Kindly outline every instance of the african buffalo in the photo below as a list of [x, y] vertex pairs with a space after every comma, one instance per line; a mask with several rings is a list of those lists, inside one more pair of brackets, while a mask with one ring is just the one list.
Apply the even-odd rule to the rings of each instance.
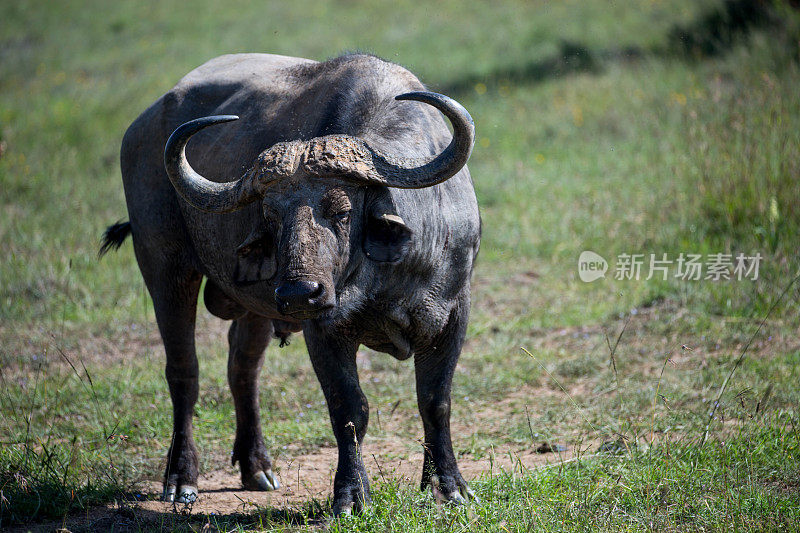
[[[464, 340], [470, 305], [470, 277], [480, 240], [480, 216], [467, 164], [474, 142], [474, 125], [466, 109], [448, 97], [428, 91], [408, 70], [370, 55], [347, 55], [323, 62], [265, 54], [243, 54], [218, 57], [192, 71], [134, 121], [122, 140], [121, 169], [130, 221], [109, 227], [102, 250], [118, 247], [131, 233], [137, 260], [153, 301], [156, 318], [166, 352], [166, 375], [173, 404], [174, 432], [167, 459], [163, 499], [186, 502], [197, 498], [198, 458], [192, 435], [192, 412], [198, 396], [198, 370], [194, 334], [197, 297], [205, 277], [204, 301], [211, 314], [230, 320], [228, 378], [235, 405], [237, 426], [232, 459], [240, 464], [242, 484], [249, 490], [272, 490], [278, 486], [263, 438], [259, 415], [258, 379], [266, 346], [273, 335], [285, 340], [291, 331], [303, 331], [314, 370], [323, 389], [338, 447], [338, 464], [334, 482], [333, 511], [337, 514], [359, 508], [371, 500], [360, 446], [367, 428], [369, 409], [358, 379], [355, 355], [360, 344], [403, 360], [414, 356], [418, 404], [424, 427], [423, 489], [430, 484], [438, 498], [460, 502], [473, 495], [457, 467], [450, 436], [450, 393], [453, 374]], [[439, 111], [453, 124], [452, 136]]]

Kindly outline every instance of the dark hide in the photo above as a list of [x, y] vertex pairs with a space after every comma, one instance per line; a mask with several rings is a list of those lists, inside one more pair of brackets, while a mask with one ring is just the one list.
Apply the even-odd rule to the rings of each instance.
[[451, 380], [465, 335], [470, 303], [470, 276], [479, 245], [480, 219], [470, 176], [466, 167], [444, 183], [423, 189], [399, 189], [297, 173], [268, 188], [261, 201], [227, 214], [209, 214], [190, 206], [176, 193], [164, 170], [164, 147], [170, 133], [183, 123], [203, 116], [237, 114], [241, 120], [203, 130], [188, 143], [187, 156], [195, 170], [212, 181], [229, 182], [251, 166], [261, 152], [280, 141], [305, 140], [329, 134], [346, 134], [360, 138], [387, 154], [423, 158], [440, 153], [452, 139], [442, 115], [429, 105], [393, 99], [400, 94], [425, 89], [415, 76], [400, 66], [367, 55], [348, 55], [323, 63], [266, 54], [244, 54], [219, 57], [192, 71], [134, 121], [122, 140], [121, 165], [130, 223], [111, 226], [103, 250], [119, 245], [130, 230], [141, 272], [151, 295], [166, 354], [166, 375], [173, 403], [174, 431], [165, 477], [165, 498], [189, 502], [197, 493], [198, 459], [192, 436], [192, 416], [199, 389], [194, 340], [196, 304], [202, 278], [207, 278], [204, 296], [209, 311], [231, 321], [228, 377], [236, 408], [237, 427], [232, 459], [240, 465], [244, 487], [269, 491], [277, 485], [261, 431], [258, 401], [258, 378], [268, 340], [276, 335], [284, 344], [292, 331], [303, 330], [312, 362], [326, 398], [340, 454], [333, 488], [335, 514], [369, 502], [369, 483], [360, 448], [368, 424], [368, 402], [358, 384], [355, 354], [361, 344], [403, 359], [414, 358], [419, 407], [425, 435], [422, 486], [432, 484], [437, 497], [459, 501], [468, 491], [453, 454], [449, 425]]

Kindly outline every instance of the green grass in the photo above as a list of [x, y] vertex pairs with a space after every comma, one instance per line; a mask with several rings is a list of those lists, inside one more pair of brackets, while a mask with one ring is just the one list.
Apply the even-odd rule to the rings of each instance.
[[[606, 530], [612, 531], [765, 529], [796, 531], [800, 513], [800, 497], [790, 488], [798, 482], [797, 470], [800, 451], [797, 432], [778, 416], [776, 430], [740, 428], [730, 440], [700, 449], [677, 446], [668, 442], [645, 451], [637, 451], [628, 456], [594, 455], [532, 471], [521, 468], [494, 471], [492, 476], [473, 485], [481, 502], [465, 507], [437, 506], [429, 494], [419, 492], [397, 480], [376, 478], [376, 498], [368, 512], [357, 518], [343, 518], [330, 523], [329, 531], [573, 531]], [[320, 524], [320, 507], [311, 505], [294, 514], [286, 515], [263, 510], [238, 519], [236, 526], [245, 529], [267, 529]], [[211, 516], [195, 521], [198, 525], [205, 522], [224, 531], [232, 526], [228, 518]]]
[[[700, 450], [666, 444], [626, 457], [591, 457], [530, 472], [524, 469], [495, 472], [494, 476], [476, 485], [477, 493], [483, 502], [465, 509], [436, 509], [428, 495], [420, 495], [399, 484], [385, 483], [373, 511], [363, 520], [342, 520], [332, 526], [331, 531], [493, 531], [659, 530], [666, 529], [719, 530], [762, 528], [796, 530], [800, 513], [800, 497], [786, 485], [797, 482], [798, 436], [789, 428], [771, 431], [742, 432], [730, 440]], [[396, 516], [409, 517], [400, 528], [396, 522]]]
[[[366, 515], [331, 525], [332, 530], [729, 530], [798, 529], [798, 300], [800, 283], [781, 295], [798, 271], [800, 124], [800, 20], [795, 10], [777, 1], [752, 28], [736, 21], [746, 2], [508, 2], [496, 4], [446, 2], [424, 7], [408, 2], [180, 3], [96, 2], [73, 3], [5, 2], [0, 11], [0, 524], [56, 518], [140, 489], [140, 482], [159, 478], [172, 424], [162, 356], [150, 303], [129, 244], [98, 262], [96, 252], [103, 227], [126, 216], [117, 157], [123, 130], [142, 110], [192, 68], [221, 53], [260, 51], [322, 59], [358, 48], [406, 65], [432, 88], [445, 90], [471, 110], [479, 137], [470, 165], [485, 221], [482, 248], [474, 278], [473, 318], [454, 386], [455, 445], [461, 456], [491, 463], [495, 449], [526, 450], [546, 439], [580, 449], [586, 458], [539, 470], [494, 471], [474, 483], [482, 502], [463, 509], [440, 508], [408, 482], [375, 474], [374, 505]], [[261, 396], [266, 439], [278, 459], [334, 444], [322, 395], [299, 337], [286, 349], [268, 349]], [[225, 327], [203, 312], [198, 330], [202, 379], [195, 425], [203, 472], [227, 468], [235, 418], [225, 378]], [[682, 253], [763, 255], [758, 281], [613, 280], [614, 259], [621, 253]], [[372, 352], [361, 376], [372, 409], [370, 437], [411, 442], [419, 436], [411, 366]], [[330, 513], [327, 502], [307, 501], [297, 509], [277, 508], [212, 517], [162, 516], [154, 523], [187, 529], [209, 521], [221, 530], [311, 528]], [[612, 263], [606, 278], [587, 285], [578, 279], [577, 257], [588, 248]], [[704, 447], [698, 447], [713, 399], [750, 338], [754, 341], [727, 387]], [[594, 456], [600, 443], [624, 438], [631, 451], [620, 456]], [[378, 409], [385, 415], [397, 404], [393, 427], [376, 425]], [[612, 344], [624, 329], [612, 358], [605, 338]]]

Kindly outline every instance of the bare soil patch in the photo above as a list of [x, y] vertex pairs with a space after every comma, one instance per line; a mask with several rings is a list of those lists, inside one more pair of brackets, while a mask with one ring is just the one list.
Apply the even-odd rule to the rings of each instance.
[[[324, 446], [313, 452], [295, 456], [286, 456], [276, 461], [277, 475], [282, 486], [272, 493], [242, 490], [238, 471], [232, 468], [203, 473], [199, 480], [200, 495], [193, 505], [180, 505], [159, 501], [162, 485], [158, 482], [143, 483], [141, 494], [129, 494], [130, 501], [115, 502], [105, 507], [92, 509], [85, 514], [70, 516], [64, 520], [25, 526], [9, 530], [16, 532], [29, 531], [40, 532], [64, 529], [72, 532], [108, 530], [123, 531], [138, 531], [143, 528], [167, 531], [193, 522], [195, 530], [202, 530], [203, 524], [211, 517], [229, 518], [270, 509], [270, 515], [282, 517], [288, 522], [301, 521], [304, 515], [303, 505], [316, 500], [322, 507], [331, 495], [337, 459], [336, 448]], [[498, 474], [502, 471], [523, 471], [569, 460], [576, 456], [575, 448], [555, 453], [538, 453], [535, 446], [498, 446], [491, 457], [478, 459], [468, 455], [461, 456], [459, 462], [463, 475], [470, 481], [482, 476]], [[402, 482], [415, 487], [419, 485], [423, 457], [421, 448], [412, 452], [407, 444], [392, 438], [365, 443], [365, 462], [373, 480], [381, 479]]]
[[[308, 503], [317, 501], [322, 509], [332, 492], [337, 456], [336, 448], [326, 446], [310, 451], [306, 448], [281, 450], [274, 465], [282, 488], [270, 493], [241, 490], [238, 468], [226, 467], [200, 474], [198, 499], [191, 507], [158, 501], [162, 485], [157, 481], [143, 482], [137, 495], [130, 494], [122, 501], [59, 521], [25, 526], [10, 531], [51, 531], [64, 527], [71, 531], [113, 530], [117, 531], [190, 529], [201, 530], [210, 515], [229, 519], [267, 510], [271, 517], [290, 523], [301, 523], [308, 518]], [[664, 308], [645, 309], [630, 319], [616, 353], [628, 365], [624, 372], [656, 378], [667, 356], [673, 367], [690, 371], [702, 368], [721, 355], [736, 356], [748, 341], [747, 336], [728, 338], [683, 335], [670, 331], [663, 334], [651, 329], [653, 323], [672, 311]], [[548, 399], [569, 395], [580, 403], [591, 401], [596, 395], [596, 375], [562, 379], [564, 391], [547, 377], [508, 391], [503, 397], [476, 399], [476, 406], [466, 416], [453, 418], [453, 433], [457, 446], [479, 430], [483, 435], [505, 436], [512, 418]], [[599, 440], [584, 440], [568, 427], [580, 416], [571, 407], [560, 424], [554, 444], [565, 447], [563, 451], [539, 453], [540, 442], [513, 443], [501, 437], [489, 452], [461, 453], [458, 463], [467, 481], [501, 472], [537, 469], [595, 452], [601, 444]], [[415, 488], [419, 484], [423, 459], [421, 445], [409, 431], [405, 416], [383, 417], [381, 429], [368, 436], [364, 444], [364, 461], [373, 480], [397, 480]], [[613, 345], [625, 322], [621, 320], [610, 324], [534, 331], [521, 341], [534, 353], [562, 353], [565, 359], [590, 356], [604, 362], [609, 362], [609, 342]], [[128, 353], [148, 351], [158, 354], [161, 349], [157, 328], [129, 331], [111, 341], [98, 335], [88, 335], [72, 350], [80, 359], [98, 364], [108, 364]], [[798, 347], [796, 338], [768, 325], [749, 347], [749, 357], [765, 357]], [[198, 344], [223, 338], [228, 324], [201, 313], [198, 322]], [[38, 343], [28, 338], [25, 352], [35, 353]], [[369, 372], [369, 357], [361, 353], [362, 363]], [[651, 357], [656, 352], [664, 357]]]

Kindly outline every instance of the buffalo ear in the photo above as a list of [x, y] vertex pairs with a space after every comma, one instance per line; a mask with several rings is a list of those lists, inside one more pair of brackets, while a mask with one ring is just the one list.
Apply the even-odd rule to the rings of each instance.
[[395, 262], [400, 260], [406, 253], [410, 243], [412, 231], [398, 215], [384, 213], [379, 215], [371, 215], [367, 217], [363, 243], [363, 249], [366, 256], [370, 259], [381, 262]]

